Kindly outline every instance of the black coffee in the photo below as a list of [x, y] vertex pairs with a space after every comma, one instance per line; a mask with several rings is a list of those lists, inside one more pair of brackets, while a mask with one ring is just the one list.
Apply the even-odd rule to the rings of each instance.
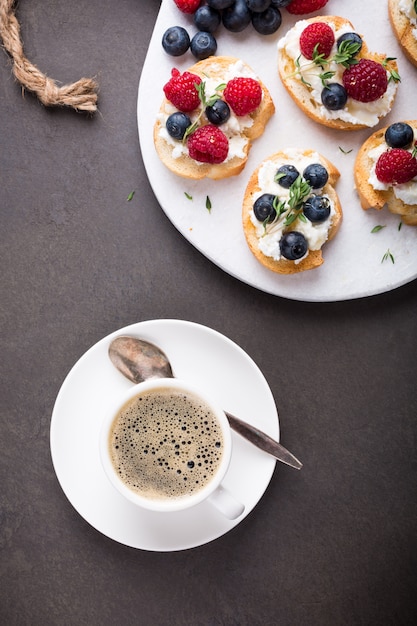
[[119, 412], [112, 425], [110, 437], [110, 446], [112, 462], [123, 482], [134, 491], [147, 498], [156, 499], [176, 498], [194, 493], [200, 490], [214, 477], [220, 464], [223, 452], [223, 438], [220, 424], [212, 410], [196, 396], [175, 390], [159, 388], [148, 392], [129, 401]]

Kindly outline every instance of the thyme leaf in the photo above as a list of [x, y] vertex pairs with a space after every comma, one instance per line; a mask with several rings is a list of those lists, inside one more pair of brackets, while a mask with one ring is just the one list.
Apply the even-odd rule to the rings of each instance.
[[208, 195], [206, 197], [206, 202], [205, 204], [206, 208], [209, 212], [210, 213], [212, 208], [212, 204], [210, 199]]
[[296, 70], [286, 78], [297, 75], [304, 85], [311, 86], [302, 75], [302, 71], [319, 66], [324, 70], [319, 76], [323, 85], [326, 86], [328, 80], [329, 80], [336, 74], [332, 70], [324, 71], [327, 66], [332, 62], [339, 64], [346, 68], [360, 63], [356, 56], [362, 46], [360, 42], [345, 40], [339, 45], [335, 54], [331, 58], [326, 58], [324, 54], [318, 52], [319, 43], [314, 48], [311, 62], [301, 65], [301, 54], [295, 61]]
[[347, 155], [348, 154], [352, 152], [352, 149], [347, 150], [343, 149], [340, 145], [339, 148], [339, 149], [342, 153]]
[[215, 102], [221, 98], [220, 92], [224, 90], [226, 86], [226, 83], [222, 83], [218, 85], [215, 89], [215, 93], [207, 98], [206, 89], [206, 81], [201, 81], [199, 84], [195, 83], [194, 84], [198, 94], [201, 105], [201, 109], [199, 114], [196, 120], [187, 128], [185, 132], [182, 141], [184, 145], [188, 138], [197, 128], [200, 124], [200, 120], [208, 106], [212, 106]]
[[193, 200], [193, 196], [192, 196], [186, 192], [184, 192], [185, 197], [189, 200]]
[[326, 58], [324, 54], [318, 52], [319, 44], [318, 42], [314, 47], [312, 55], [312, 60], [316, 66], [317, 65], [323, 67], [326, 62]]
[[221, 97], [218, 92], [224, 90], [226, 86], [226, 83], [222, 83], [215, 88], [215, 92], [208, 99], [206, 93], [206, 81], [201, 81], [201, 84], [195, 84], [199, 97], [201, 103], [204, 110], [208, 106], [212, 106]]
[[127, 201], [130, 202], [132, 200], [135, 193], [135, 191], [131, 191], [127, 197]]
[[273, 202], [273, 209], [274, 207], [276, 213], [276, 217], [275, 220], [277, 219], [287, 210], [285, 201], [279, 200], [278, 196], [276, 196]]
[[[294, 72], [287, 76], [289, 78], [298, 75], [298, 76], [302, 83], [308, 87], [311, 87], [311, 85], [302, 75], [301, 71], [303, 68], [301, 65], [300, 61], [301, 55], [299, 55], [295, 61], [295, 65], [297, 69]], [[315, 63], [314, 62], [310, 63], [305, 67], [314, 67]]]
[[383, 67], [388, 70], [389, 74], [389, 81], [397, 82], [401, 82], [401, 79], [399, 73], [394, 69], [392, 69], [388, 68], [388, 63], [397, 59], [394, 57], [386, 57], [382, 62]]
[[375, 233], [380, 231], [381, 230], [387, 226], [383, 225], [376, 225], [371, 231], [371, 233]]
[[323, 72], [323, 73], [319, 75], [319, 77], [324, 87], [326, 86], [328, 80], [330, 80], [335, 74], [335, 72], [331, 71], [326, 71], [328, 72]]
[[389, 259], [394, 265], [395, 261], [394, 257], [393, 255], [389, 249], [387, 249], [387, 250], [384, 254], [381, 260], [381, 264], [382, 263]]
[[301, 216], [301, 212], [303, 207], [304, 201], [311, 193], [311, 186], [300, 174], [289, 188], [289, 194], [288, 205], [290, 210], [284, 222], [285, 226], [291, 225], [297, 218]]
[[302, 207], [303, 201], [307, 198], [311, 191], [311, 187], [309, 183], [308, 183], [300, 174], [290, 187], [289, 192], [289, 199], [288, 203], [291, 209], [298, 210]]
[[361, 43], [347, 40], [344, 40], [338, 47], [338, 49], [332, 60], [337, 63], [343, 65], [343, 67], [348, 68], [352, 65], [358, 64], [360, 62], [354, 57], [359, 51], [361, 47]]
[[298, 212], [292, 212], [288, 214], [284, 222], [284, 225], [287, 226], [291, 225], [297, 218], [298, 216]]
[[187, 127], [182, 140], [183, 144], [185, 144], [189, 136], [196, 130], [199, 125], [199, 123], [200, 115], [199, 117], [194, 123]]
[[286, 204], [284, 200], [280, 200], [278, 196], [275, 196], [272, 206], [275, 211], [275, 215], [272, 222], [269, 215], [262, 223], [264, 231], [263, 236], [267, 235], [267, 229], [268, 225], [272, 225], [278, 222], [281, 215], [287, 211]]

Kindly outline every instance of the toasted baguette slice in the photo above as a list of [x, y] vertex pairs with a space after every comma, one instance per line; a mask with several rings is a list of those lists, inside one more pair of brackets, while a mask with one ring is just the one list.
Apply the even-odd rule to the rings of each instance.
[[[376, 190], [369, 181], [369, 179], [375, 164], [374, 160], [369, 156], [372, 151], [380, 146], [384, 146], [388, 149], [385, 139], [385, 133], [388, 127], [380, 129], [372, 134], [363, 144], [357, 154], [354, 166], [354, 174], [355, 186], [360, 200], [361, 206], [364, 210], [371, 208], [379, 210], [386, 206], [391, 213], [399, 215], [404, 223], [411, 225], [417, 225], [417, 204], [408, 205], [395, 195], [393, 187], [383, 190]], [[406, 122], [415, 130], [415, 138], [417, 135], [417, 120]], [[417, 181], [414, 182], [417, 188]]]
[[[313, 150], [298, 150], [293, 149], [286, 151], [280, 151], [267, 158], [258, 166], [249, 179], [244, 195], [242, 213], [243, 228], [249, 248], [259, 262], [268, 269], [280, 274], [293, 274], [316, 268], [324, 262], [321, 248], [316, 250], [309, 250], [308, 255], [299, 262], [288, 260], [282, 257], [277, 260], [270, 256], [265, 255], [260, 249], [257, 229], [252, 221], [253, 207], [255, 201], [262, 191], [259, 175], [263, 166], [272, 161], [271, 171], [276, 166], [275, 172], [283, 163], [293, 162], [296, 168], [299, 156], [307, 159], [309, 163], [320, 163], [326, 168], [329, 175], [327, 182], [321, 190], [312, 190], [312, 193], [318, 193], [328, 196], [334, 208], [333, 214], [330, 218], [327, 236], [327, 241], [335, 236], [340, 226], [342, 219], [342, 208], [334, 187], [340, 175], [336, 167], [328, 160]], [[288, 230], [300, 230], [299, 218], [289, 226], [285, 228], [284, 232]]]
[[[391, 110], [396, 95], [396, 86], [390, 86], [384, 97], [388, 100], [380, 112], [379, 109], [381, 98], [375, 104], [375, 110], [367, 120], [343, 119], [339, 116], [345, 115], [345, 111], [351, 111], [350, 102], [353, 101], [349, 98], [345, 108], [340, 111], [329, 111], [319, 102], [314, 97], [312, 87], [307, 84], [309, 77], [302, 81], [298, 71], [297, 62], [310, 64], [304, 57], [299, 61], [288, 54], [287, 45], [296, 32], [314, 22], [324, 22], [330, 25], [335, 32], [345, 27], [345, 32], [355, 32], [353, 25], [345, 18], [337, 16], [320, 16], [300, 21], [278, 42], [278, 71], [283, 84], [289, 94], [304, 113], [314, 121], [330, 128], [349, 131], [362, 129], [374, 126]], [[386, 54], [372, 53], [369, 50], [362, 36], [362, 49], [356, 57], [357, 59], [366, 58], [385, 64], [388, 72], [397, 72], [398, 68], [395, 59], [387, 60]], [[364, 107], [368, 111], [373, 103], [367, 103]], [[319, 68], [320, 74], [328, 69], [325, 65], [323, 69]], [[336, 51], [336, 45], [334, 45], [331, 57]], [[340, 82], [331, 78], [328, 82]], [[355, 101], [355, 107], [361, 104]]]
[[417, 26], [411, 22], [408, 16], [401, 11], [399, 4], [399, 0], [388, 0], [388, 4], [389, 18], [395, 35], [406, 57], [417, 67], [417, 40], [412, 31], [417, 29]]
[[[263, 92], [263, 97], [260, 105], [250, 116], [252, 120], [252, 125], [244, 127], [238, 131], [232, 129], [230, 124], [220, 126], [230, 140], [234, 136], [239, 135], [243, 140], [242, 154], [232, 155], [222, 163], [216, 164], [199, 163], [189, 157], [186, 146], [181, 155], [176, 157], [173, 154], [173, 139], [167, 141], [162, 132], [168, 111], [172, 111], [172, 106], [166, 98], [163, 101], [156, 121], [154, 125], [154, 143], [158, 156], [167, 168], [179, 176], [190, 179], [200, 179], [204, 178], [221, 179], [237, 175], [242, 171], [246, 164], [252, 141], [262, 135], [268, 121], [275, 111], [275, 107], [270, 94], [267, 88], [246, 63], [242, 63], [242, 72], [259, 81]], [[231, 68], [241, 63], [236, 57], [216, 56], [198, 62], [187, 70], [199, 76], [204, 80], [208, 77], [215, 80], [219, 84], [224, 83], [226, 78], [231, 79]], [[202, 124], [208, 123], [204, 114], [201, 119]], [[231, 110], [231, 116], [239, 119]], [[183, 143], [178, 140], [177, 145]]]

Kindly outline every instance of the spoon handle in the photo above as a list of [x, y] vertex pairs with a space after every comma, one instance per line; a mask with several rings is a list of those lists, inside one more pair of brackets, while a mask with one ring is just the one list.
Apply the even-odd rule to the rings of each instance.
[[251, 442], [251, 443], [273, 456], [280, 461], [294, 468], [299, 470], [302, 468], [302, 464], [297, 458], [278, 442], [273, 439], [266, 434], [255, 427], [245, 422], [225, 411], [225, 413], [232, 429]]

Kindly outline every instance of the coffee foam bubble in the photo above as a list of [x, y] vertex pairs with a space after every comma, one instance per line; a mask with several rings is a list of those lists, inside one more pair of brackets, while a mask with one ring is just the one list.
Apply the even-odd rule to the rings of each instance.
[[210, 482], [215, 475], [222, 459], [223, 449], [223, 437], [221, 427], [212, 409], [194, 395], [173, 390], [155, 389], [132, 399], [120, 410], [112, 425], [109, 442], [112, 462], [121, 479], [130, 489], [147, 498], [156, 499], [176, 498], [197, 492]]

